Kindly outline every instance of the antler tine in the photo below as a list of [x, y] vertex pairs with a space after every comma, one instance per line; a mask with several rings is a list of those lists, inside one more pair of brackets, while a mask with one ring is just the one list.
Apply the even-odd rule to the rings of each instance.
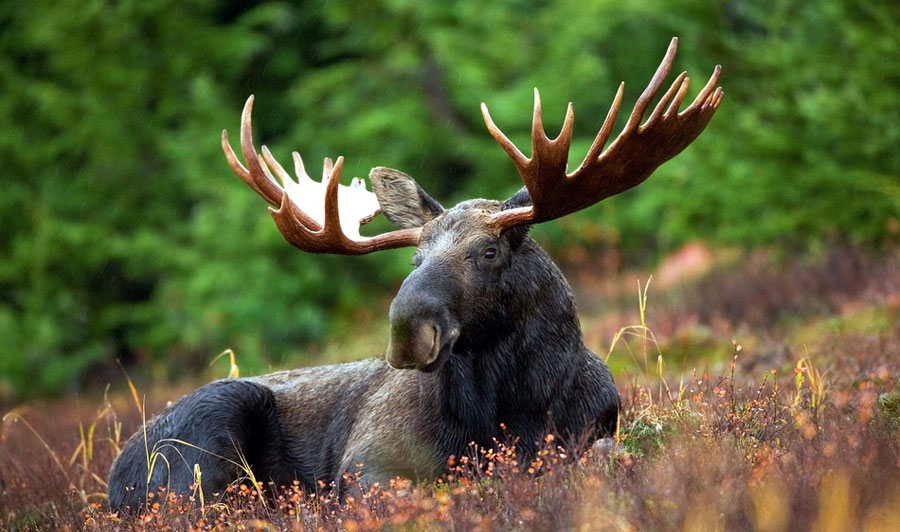
[[664, 108], [673, 101], [677, 93], [681, 91], [681, 86], [686, 78], [687, 72], [682, 72], [675, 80], [670, 87], [659, 101], [650, 116], [642, 127], [646, 127], [656, 121], [663, 113]]
[[721, 65], [716, 65], [713, 73], [707, 83], [697, 96], [692, 104], [679, 115], [686, 115], [691, 113], [704, 104], [716, 87], [721, 73]]
[[243, 165], [237, 157], [230, 145], [227, 130], [223, 129], [221, 136], [221, 145], [227, 161], [232, 170], [246, 183], [252, 187], [253, 187], [249, 172]]
[[690, 77], [684, 77], [677, 94], [663, 115], [667, 119], [673, 112], [677, 113], [690, 85], [691, 79]]
[[292, 179], [288, 173], [274, 157], [266, 145], [262, 145], [261, 150], [263, 159], [265, 163], [264, 168], [266, 167], [270, 168], [273, 173], [276, 174], [284, 187], [286, 182]]
[[[338, 205], [338, 185], [340, 181], [344, 160], [344, 156], [339, 156], [336, 162], [328, 172], [331, 160], [326, 157], [325, 167], [324, 171], [328, 173], [325, 197], [325, 209], [323, 231], [326, 235], [333, 233], [343, 235], [340, 223], [340, 215]], [[323, 173], [323, 182], [327, 179]]]
[[[267, 147], [263, 144], [262, 149], [262, 154], [265, 164], [261, 166], [266, 170], [268, 175], [272, 175], [268, 170], [269, 166], [282, 182], [284, 193], [282, 196], [282, 202], [279, 206], [279, 211], [284, 204], [284, 198], [288, 196], [288, 203], [293, 203], [288, 192], [289, 183], [293, 183], [293, 180], [280, 163], [276, 160]], [[296, 212], [293, 213], [299, 223], [310, 230], [317, 230], [321, 229], [321, 225], [309, 214], [300, 209], [296, 209]], [[298, 179], [310, 179], [304, 174], [298, 173]]]
[[507, 136], [497, 127], [490, 114], [486, 103], [482, 102], [481, 109], [484, 121], [491, 135], [504, 150], [513, 161], [517, 168], [525, 165], [529, 161]]
[[675, 56], [677, 52], [678, 38], [673, 37], [665, 55], [649, 84], [638, 99], [629, 118], [629, 120], [620, 136], [628, 132], [637, 128], [641, 120], [646, 109], [659, 91], [670, 72], [673, 65]]
[[559, 134], [556, 138], [550, 139], [545, 132], [542, 121], [542, 109], [539, 91], [535, 87], [534, 92], [534, 107], [532, 127], [532, 155], [522, 167], [518, 168], [521, 176], [532, 198], [540, 198], [544, 193], [543, 188], [545, 184], [540, 181], [538, 172], [533, 171], [538, 167], [543, 172], [565, 172], [572, 135], [574, 120], [574, 109], [571, 101], [568, 106], [564, 123]]
[[222, 148], [229, 165], [235, 173], [249, 186], [254, 190], [269, 203], [274, 206], [280, 205], [279, 200], [275, 200], [276, 195], [280, 189], [276, 184], [272, 183], [271, 189], [267, 180], [262, 180], [262, 185], [258, 184], [255, 177], [251, 173], [239, 160], [230, 145], [227, 130], [223, 130], [221, 137]]
[[[551, 140], [545, 133], [541, 142], [552, 148], [562, 156], [564, 165], [562, 169], [565, 169], [565, 163], [567, 159], [573, 133], [574, 117], [574, 107], [572, 102], [568, 102], [567, 109], [563, 125], [557, 137]], [[535, 95], [539, 94], [537, 88], [535, 88]], [[537, 145], [535, 142], [535, 150], [538, 151]], [[543, 124], [541, 128], [543, 132]]]
[[255, 96], [251, 95], [246, 102], [242, 112], [241, 121], [240, 141], [241, 149], [247, 167], [249, 180], [244, 181], [268, 202], [274, 206], [279, 206], [283, 190], [265, 171], [253, 144], [252, 125], [252, 110]]
[[717, 92], [717, 97], [714, 103], [713, 102], [713, 107], [717, 109], [724, 95], [724, 91], [721, 87], [717, 89], [716, 94]]
[[621, 82], [607, 115], [590, 149], [581, 166], [585, 166], [589, 161], [593, 161], [599, 157], [608, 139], [612, 132], [621, 104], [624, 92], [625, 83]]
[[557, 143], [565, 144], [567, 150], [569, 148], [573, 134], [574, 120], [574, 106], [572, 102], [568, 102], [567, 111], [561, 131], [557, 138], [552, 142]]
[[306, 172], [304, 164], [302, 158], [298, 152], [294, 151], [292, 155], [294, 166], [295, 175], [300, 179], [305, 178], [311, 180]]
[[[535, 87], [533, 91], [534, 95], [533, 115], [532, 126], [532, 139], [533, 147], [536, 147], [540, 143], [550, 142], [550, 140], [543, 127], [542, 118], [542, 108], [540, 96], [538, 89]], [[533, 151], [531, 158], [533, 159], [535, 155]]]
[[325, 157], [323, 163], [323, 170], [322, 181], [324, 182], [329, 179], [332, 173], [334, 167], [334, 163], [330, 157]]
[[547, 135], [542, 122], [542, 106], [539, 91], [535, 86], [534, 91], [534, 105], [532, 129], [532, 142], [533, 146], [532, 161], [539, 150], [539, 146], [560, 144], [565, 145], [567, 150], [571, 139], [574, 120], [574, 108], [572, 102], [569, 102], [563, 126], [559, 134], [556, 138], [552, 139]]

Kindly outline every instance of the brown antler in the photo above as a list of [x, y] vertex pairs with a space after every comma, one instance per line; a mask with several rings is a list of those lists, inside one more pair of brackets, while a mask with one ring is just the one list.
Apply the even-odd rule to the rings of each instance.
[[660, 90], [671, 69], [677, 49], [677, 38], [673, 38], [666, 54], [650, 83], [637, 101], [624, 129], [608, 148], [600, 153], [609, 137], [621, 104], [624, 82], [620, 86], [603, 125], [582, 164], [572, 174], [565, 174], [572, 135], [574, 116], [573, 105], [569, 103], [562, 131], [556, 139], [550, 140], [543, 130], [540, 98], [536, 88], [532, 132], [533, 156], [527, 159], [493, 122], [486, 105], [482, 102], [482, 114], [490, 133], [511, 158], [522, 178], [531, 198], [532, 206], [506, 210], [494, 215], [490, 220], [498, 232], [514, 226], [548, 221], [585, 208], [642, 183], [656, 168], [682, 151], [703, 131], [722, 100], [723, 92], [717, 84], [722, 69], [717, 64], [710, 79], [692, 104], [682, 112], [678, 113], [690, 81], [685, 72], [679, 75], [644, 124], [640, 125], [645, 111]]
[[[325, 159], [322, 183], [315, 182], [308, 176], [298, 153], [294, 152], [295, 171], [299, 181], [295, 182], [274, 158], [266, 147], [262, 147], [262, 161], [256, 151], [252, 138], [251, 116], [254, 97], [250, 95], [243, 109], [241, 123], [241, 148], [247, 167], [243, 166], [230, 146], [226, 129], [222, 133], [222, 147], [228, 162], [234, 172], [271, 205], [269, 211], [282, 234], [289, 243], [307, 252], [358, 255], [386, 249], [418, 245], [421, 228], [412, 228], [393, 231], [370, 238], [359, 236], [359, 226], [373, 219], [380, 211], [375, 195], [366, 190], [363, 180], [355, 178], [350, 186], [339, 185], [344, 158], [340, 156], [334, 165], [329, 157]], [[283, 185], [277, 183], [272, 172], [278, 175]]]

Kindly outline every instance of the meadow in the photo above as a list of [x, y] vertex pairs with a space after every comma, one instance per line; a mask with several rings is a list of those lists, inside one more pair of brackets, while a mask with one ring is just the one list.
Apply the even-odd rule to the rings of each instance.
[[[536, 459], [522, 463], [508, 441], [451, 460], [444, 478], [416, 485], [398, 478], [388, 486], [357, 488], [340, 504], [323, 484], [319, 493], [306, 493], [297, 486], [266, 486], [263, 479], [245, 478], [231, 486], [222, 500], [180, 499], [164, 492], [150, 494], [150, 510], [137, 516], [111, 513], [105, 503], [105, 481], [111, 461], [126, 438], [151, 414], [198, 383], [186, 382], [141, 391], [125, 376], [112, 382], [104, 397], [27, 403], [6, 414], [0, 439], [0, 524], [6, 530], [625, 530], [888, 531], [900, 518], [900, 393], [900, 274], [897, 250], [869, 254], [851, 246], [835, 246], [823, 254], [787, 258], [764, 252], [748, 253], [689, 246], [652, 271], [630, 271], [592, 284], [575, 282], [587, 343], [613, 367], [623, 404], [616, 441], [594, 447], [564, 446], [550, 434]], [[353, 358], [369, 354], [338, 341], [323, 350], [323, 357]], [[232, 363], [226, 355], [210, 370], [219, 378], [240, 370], [240, 353]], [[598, 266], [572, 265], [571, 278], [596, 279]], [[385, 331], [373, 326], [370, 342], [382, 342]]]

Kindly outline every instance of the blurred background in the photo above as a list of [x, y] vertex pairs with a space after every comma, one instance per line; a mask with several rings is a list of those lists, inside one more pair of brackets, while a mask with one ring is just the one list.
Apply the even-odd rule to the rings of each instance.
[[[484, 128], [478, 103], [487, 102], [497, 123], [519, 146], [528, 145], [533, 86], [541, 89], [545, 124], [551, 135], [561, 126], [567, 102], [574, 101], [577, 116], [570, 165], [580, 162], [604, 118], [619, 81], [626, 80], [624, 108], [630, 109], [652, 75], [673, 35], [681, 38], [675, 71], [689, 71], [692, 99], [719, 62], [726, 97], [714, 120], [693, 146], [659, 169], [647, 184], [571, 217], [536, 228], [533, 233], [570, 274], [586, 313], [593, 309], [590, 280], [631, 271], [651, 271], [686, 249], [748, 257], [762, 248], [776, 262], [827, 255], [835, 247], [878, 256], [896, 250], [900, 237], [900, 5], [895, 1], [806, 0], [570, 0], [467, 2], [282, 2], [33, 0], [0, 4], [0, 308], [0, 402], [76, 392], [123, 380], [117, 360], [137, 379], [172, 379], [209, 372], [208, 363], [225, 348], [236, 351], [243, 373], [374, 355], [384, 348], [387, 302], [410, 269], [411, 249], [354, 258], [306, 255], [285, 243], [266, 212], [266, 204], [229, 171], [218, 142], [224, 127], [236, 134], [245, 97], [256, 93], [255, 134], [284, 163], [296, 149], [315, 170], [324, 156], [346, 156], [345, 181], [379, 164], [405, 170], [446, 206], [470, 197], [506, 198], [522, 185], [512, 165]], [[370, 231], [388, 228], [380, 219]], [[897, 264], [879, 261], [883, 272]]]

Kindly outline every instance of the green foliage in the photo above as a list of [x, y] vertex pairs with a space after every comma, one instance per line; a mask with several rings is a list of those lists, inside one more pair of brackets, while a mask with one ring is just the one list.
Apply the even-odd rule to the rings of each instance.
[[626, 80], [626, 107], [636, 99], [673, 34], [681, 37], [677, 68], [690, 70], [694, 95], [716, 62], [723, 63], [726, 100], [698, 144], [659, 170], [651, 185], [535, 231], [551, 249], [572, 245], [627, 248], [630, 256], [649, 258], [693, 238], [744, 245], [812, 246], [836, 237], [877, 244], [897, 237], [900, 197], [900, 97], [900, 6], [889, 2], [767, 0], [763, 2], [635, 1], [369, 2], [336, 1], [298, 6], [284, 2], [38, 0], [0, 4], [0, 166], [0, 339], [0, 398], [77, 389], [84, 372], [118, 359], [174, 368], [195, 368], [228, 346], [252, 369], [289, 360], [299, 364], [305, 348], [343, 330], [332, 323], [353, 320], [352, 311], [381, 300], [408, 270], [408, 250], [352, 259], [306, 255], [286, 246], [265, 213], [265, 204], [230, 174], [219, 149], [219, 131], [236, 128], [245, 96], [256, 93], [256, 135], [283, 161], [297, 148], [313, 169], [322, 157], [347, 154], [347, 175], [363, 175], [375, 164], [406, 169], [447, 206], [468, 196], [506, 197], [521, 185], [507, 158], [484, 131], [477, 103], [487, 101], [498, 124], [521, 146], [527, 145], [532, 85], [541, 87], [548, 131], [560, 126], [567, 100], [578, 105], [571, 164], [577, 164], [589, 146], [620, 80]]
[[895, 389], [893, 392], [880, 394], [878, 400], [879, 410], [886, 424], [890, 429], [895, 431], [900, 429], [900, 390]]
[[622, 441], [623, 450], [633, 455], [642, 457], [663, 446], [666, 436], [674, 430], [674, 426], [670, 423], [664, 423], [660, 420], [655, 419], [649, 420], [639, 417], [633, 421], [630, 425], [626, 426], [621, 429]]

